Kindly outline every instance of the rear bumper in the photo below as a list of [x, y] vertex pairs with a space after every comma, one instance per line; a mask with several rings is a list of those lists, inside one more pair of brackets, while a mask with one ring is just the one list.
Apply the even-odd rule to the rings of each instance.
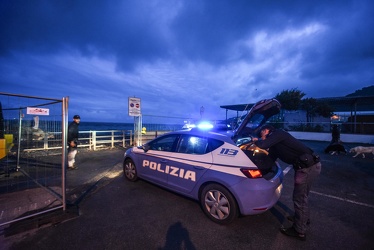
[[282, 185], [283, 175], [282, 169], [279, 166], [277, 173], [271, 180], [267, 180], [263, 178], [253, 179], [247, 179], [240, 183], [236, 185], [231, 187], [233, 192], [236, 196], [239, 208], [242, 215], [251, 215], [263, 213], [273, 207], [279, 199], [281, 195], [283, 187]]

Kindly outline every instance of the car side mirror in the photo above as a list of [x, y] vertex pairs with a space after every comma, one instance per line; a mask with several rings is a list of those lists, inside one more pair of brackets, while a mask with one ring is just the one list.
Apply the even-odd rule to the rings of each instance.
[[142, 150], [143, 148], [144, 152], [147, 152], [150, 148], [151, 147], [147, 144], [143, 144], [145, 145], [142, 145]]

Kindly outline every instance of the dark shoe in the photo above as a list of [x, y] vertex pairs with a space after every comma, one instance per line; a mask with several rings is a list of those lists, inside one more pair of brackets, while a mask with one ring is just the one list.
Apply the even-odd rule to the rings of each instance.
[[68, 170], [74, 170], [78, 169], [78, 167], [74, 166], [72, 167], [68, 167]]
[[[294, 216], [287, 216], [287, 220], [291, 221], [289, 222], [294, 222]], [[310, 225], [310, 219], [308, 219], [306, 224], [309, 225]]]
[[302, 241], [306, 241], [306, 236], [305, 234], [301, 234], [297, 232], [294, 228], [294, 227], [287, 228], [281, 227], [280, 230], [283, 234], [288, 235], [286, 236], [294, 237]]

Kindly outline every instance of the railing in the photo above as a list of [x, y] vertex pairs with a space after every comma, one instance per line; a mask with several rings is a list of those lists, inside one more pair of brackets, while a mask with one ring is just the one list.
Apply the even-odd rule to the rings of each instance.
[[[113, 148], [117, 146], [125, 147], [134, 145], [134, 134], [132, 130], [107, 130], [103, 131], [79, 131], [79, 136], [80, 134], [78, 148], [87, 148], [94, 151], [104, 147], [108, 147]], [[61, 149], [61, 135], [60, 131], [55, 133], [49, 133], [49, 135], [52, 134], [54, 138], [48, 138], [47, 133], [42, 141], [35, 141], [31, 146], [27, 147], [23, 147], [22, 151], [27, 152], [44, 150], [48, 150]], [[143, 134], [141, 139], [143, 144], [169, 131], [150, 131], [145, 134]]]
[[88, 137], [79, 138], [79, 143], [78, 147], [87, 147], [91, 150], [96, 150], [99, 148], [107, 146], [109, 143], [111, 148], [115, 148], [115, 144], [119, 144], [123, 147], [134, 144], [133, 143], [133, 134], [132, 130], [122, 131], [124, 130], [111, 130], [107, 131], [83, 131], [79, 133], [82, 135], [88, 134]]
[[[90, 150], [97, 150], [98, 148], [107, 147], [113, 148], [117, 145], [124, 147], [128, 146], [133, 145], [133, 130], [108, 130], [106, 131], [80, 131], [79, 134], [80, 134], [79, 143], [78, 147], [83, 148], [87, 148]], [[26, 148], [22, 151], [28, 152], [32, 151], [60, 149], [62, 144], [61, 133], [57, 132], [55, 133], [48, 133], [53, 135], [53, 138], [48, 138], [47, 133], [43, 140], [38, 142], [34, 143], [33, 147]]]
[[291, 131], [317, 132], [330, 132], [333, 125], [338, 125], [339, 129], [341, 133], [358, 134], [374, 134], [374, 122], [358, 122], [354, 123], [350, 122], [333, 122], [335, 123], [327, 122], [299, 122], [291, 121], [289, 122], [281, 122], [273, 123], [279, 125], [278, 127], [284, 128]]

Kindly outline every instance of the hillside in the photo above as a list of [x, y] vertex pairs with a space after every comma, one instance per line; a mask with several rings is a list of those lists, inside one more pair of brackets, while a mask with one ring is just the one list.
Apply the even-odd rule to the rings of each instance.
[[346, 97], [363, 96], [374, 96], [374, 85], [366, 87], [365, 87], [359, 90], [357, 90], [353, 93], [346, 95]]

